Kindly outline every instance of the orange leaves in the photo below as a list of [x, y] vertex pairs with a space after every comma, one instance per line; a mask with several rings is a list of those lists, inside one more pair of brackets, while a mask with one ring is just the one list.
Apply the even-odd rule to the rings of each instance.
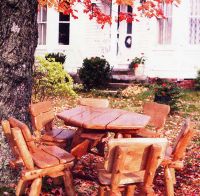
[[[83, 12], [87, 14], [88, 14], [90, 20], [95, 19], [98, 24], [102, 24], [102, 28], [106, 23], [111, 24], [112, 16], [104, 13], [103, 12], [98, 6], [97, 4], [91, 2], [91, 0], [38, 0], [39, 4], [43, 6], [46, 5], [49, 7], [54, 7], [57, 11], [62, 12], [67, 15], [69, 14], [76, 19], [77, 19], [77, 15], [76, 17], [75, 13], [79, 12], [73, 8], [75, 4], [79, 3], [83, 6], [84, 6]], [[123, 12], [125, 13], [119, 13], [118, 18], [115, 20], [120, 21], [124, 21], [124, 20], [128, 23], [130, 23], [134, 21], [139, 21], [136, 17], [141, 15], [150, 18], [154, 17], [159, 18], [165, 18], [163, 14], [163, 12], [160, 6], [163, 2], [166, 3], [174, 3], [175, 5], [179, 4], [181, 0], [147, 0], [143, 1], [139, 0], [116, 0], [117, 5], [128, 5], [133, 7], [134, 5], [133, 13]], [[111, 0], [104, 0], [107, 2], [111, 2]], [[133, 3], [137, 1], [137, 5]], [[115, 12], [117, 11], [115, 10], [111, 10]], [[137, 13], [134, 11], [137, 10]], [[102, 4], [104, 1], [102, 0]]]
[[43, 6], [47, 5], [49, 7], [57, 7], [59, 2], [59, 0], [38, 0], [39, 5]]
[[84, 7], [85, 7], [83, 11], [89, 15], [89, 18], [90, 20], [95, 19], [98, 24], [102, 24], [102, 29], [106, 23], [111, 24], [111, 16], [109, 15], [104, 14], [101, 10], [97, 5], [92, 3], [91, 0], [85, 0], [83, 1]]
[[38, 0], [39, 5], [44, 6], [47, 4], [47, 0]]
[[116, 3], [120, 5], [128, 5], [132, 6], [133, 4], [133, 0], [116, 0]]

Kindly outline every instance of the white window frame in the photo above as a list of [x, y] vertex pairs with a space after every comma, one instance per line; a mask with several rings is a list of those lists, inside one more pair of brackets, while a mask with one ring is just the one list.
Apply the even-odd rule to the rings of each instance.
[[[69, 14], [69, 21], [60, 21], [60, 13], [58, 13], [58, 45], [61, 46], [69, 46], [70, 44], [70, 25], [71, 17]], [[69, 24], [69, 32], [68, 36], [69, 42], [68, 44], [60, 44], [59, 41], [59, 30], [60, 32], [59, 25], [62, 24]]]
[[173, 23], [172, 16], [173, 8], [172, 4], [161, 3], [160, 6], [163, 11], [165, 18], [159, 18], [157, 19], [158, 27], [158, 44], [161, 45], [171, 45], [172, 43], [172, 31]]
[[200, 45], [200, 0], [191, 0], [188, 2], [190, 2], [189, 19], [189, 44], [192, 45]]
[[[47, 43], [47, 9], [46, 5], [45, 7], [38, 6], [38, 15], [37, 19], [38, 27], [38, 45], [43, 46], [41, 45], [46, 45]], [[46, 12], [46, 18], [44, 14], [44, 13]], [[41, 33], [40, 30], [40, 25], [41, 27]]]

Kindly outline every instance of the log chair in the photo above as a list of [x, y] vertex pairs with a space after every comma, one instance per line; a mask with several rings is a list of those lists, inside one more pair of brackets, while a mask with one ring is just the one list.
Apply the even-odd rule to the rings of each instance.
[[66, 195], [73, 196], [75, 195], [72, 179], [72, 175], [70, 171], [74, 164], [74, 156], [62, 149], [57, 146], [46, 146], [42, 145], [36, 146], [32, 137], [30, 131], [27, 126], [23, 123], [14, 118], [10, 117], [9, 122], [11, 126], [12, 134], [17, 146], [19, 154], [23, 162], [24, 167], [21, 173], [21, 177], [18, 183], [16, 190], [16, 196], [21, 195], [24, 191], [25, 188], [28, 181], [32, 181], [30, 195], [39, 196], [40, 194], [42, 183], [42, 177], [47, 176], [54, 178], [61, 176], [63, 176], [65, 187], [65, 191]]
[[149, 125], [155, 128], [156, 132], [153, 131], [146, 128], [140, 129], [139, 133], [141, 133], [137, 136], [148, 137], [156, 137], [154, 138], [160, 137], [159, 131], [161, 131], [164, 127], [167, 116], [169, 114], [170, 110], [170, 106], [165, 104], [162, 104], [154, 102], [145, 102], [143, 106], [143, 113], [150, 116], [151, 117], [150, 121], [148, 125]]
[[23, 162], [20, 156], [15, 142], [12, 135], [11, 130], [10, 123], [6, 120], [2, 120], [2, 122], [1, 123], [3, 132], [10, 147], [14, 158], [9, 161], [9, 164], [12, 169], [16, 169], [23, 164]]
[[161, 104], [154, 102], [145, 102], [143, 106], [143, 113], [151, 117], [150, 121], [148, 125], [155, 128], [154, 129], [157, 131], [150, 130], [146, 128], [142, 128], [138, 130], [139, 131], [133, 134], [132, 135], [130, 131], [125, 132], [127, 133], [123, 135], [119, 133], [115, 135], [115, 138], [130, 137], [140, 137], [155, 138], [159, 138], [161, 134], [157, 133], [162, 130], [164, 127], [167, 116], [168, 115], [170, 111], [170, 107], [169, 105]]
[[176, 184], [175, 171], [176, 168], [178, 170], [183, 168], [184, 166], [183, 161], [185, 154], [187, 146], [192, 139], [195, 133], [195, 130], [193, 129], [193, 125], [190, 120], [191, 119], [186, 119], [183, 124], [181, 129], [177, 137], [174, 145], [173, 148], [169, 147], [168, 147], [166, 156], [162, 163], [162, 164], [164, 167], [165, 187], [167, 196], [173, 196], [174, 194], [174, 184]]
[[113, 139], [109, 140], [108, 145], [108, 154], [105, 159], [104, 168], [100, 168], [98, 172], [98, 177], [100, 185], [99, 190], [99, 195], [102, 196], [108, 193], [112, 196], [116, 196], [121, 195], [121, 191], [125, 192], [125, 196], [130, 196], [134, 195], [136, 185], [140, 186], [140, 195], [154, 195], [153, 184], [154, 175], [158, 166], [159, 166], [162, 161], [164, 157], [168, 142], [166, 138], [120, 138], [118, 139]]
[[75, 130], [64, 128], [58, 128], [54, 126], [53, 125], [53, 121], [55, 116], [54, 114], [52, 105], [50, 101], [43, 101], [45, 102], [40, 102], [35, 104], [31, 104], [29, 107], [31, 116], [32, 125], [34, 129], [35, 134], [41, 136], [41, 138], [40, 138], [42, 143], [48, 145], [56, 145], [64, 149], [69, 141], [70, 143], [75, 133]]

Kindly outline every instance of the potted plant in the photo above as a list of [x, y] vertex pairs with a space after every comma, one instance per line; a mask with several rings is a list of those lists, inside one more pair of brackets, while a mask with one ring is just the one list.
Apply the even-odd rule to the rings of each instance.
[[133, 70], [135, 75], [137, 76], [142, 75], [143, 75], [144, 69], [144, 64], [146, 59], [145, 58], [143, 55], [143, 52], [141, 57], [136, 57], [131, 61], [129, 65], [129, 69]]

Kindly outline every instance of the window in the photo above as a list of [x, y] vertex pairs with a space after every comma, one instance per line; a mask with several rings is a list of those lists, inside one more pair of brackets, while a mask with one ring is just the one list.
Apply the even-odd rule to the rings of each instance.
[[70, 22], [70, 15], [64, 15], [63, 13], [59, 13], [59, 34], [58, 41], [60, 45], [69, 45], [69, 38]]
[[46, 45], [46, 38], [47, 22], [47, 7], [39, 7], [38, 12], [38, 16], [37, 20], [38, 24], [38, 44], [41, 45]]
[[172, 4], [168, 4], [162, 3], [160, 6], [163, 11], [165, 18], [159, 18], [158, 21], [158, 43], [161, 44], [171, 44], [172, 38]]
[[189, 34], [189, 43], [194, 45], [196, 44], [200, 44], [200, 0], [190, 0], [190, 10], [189, 27], [190, 27]]

